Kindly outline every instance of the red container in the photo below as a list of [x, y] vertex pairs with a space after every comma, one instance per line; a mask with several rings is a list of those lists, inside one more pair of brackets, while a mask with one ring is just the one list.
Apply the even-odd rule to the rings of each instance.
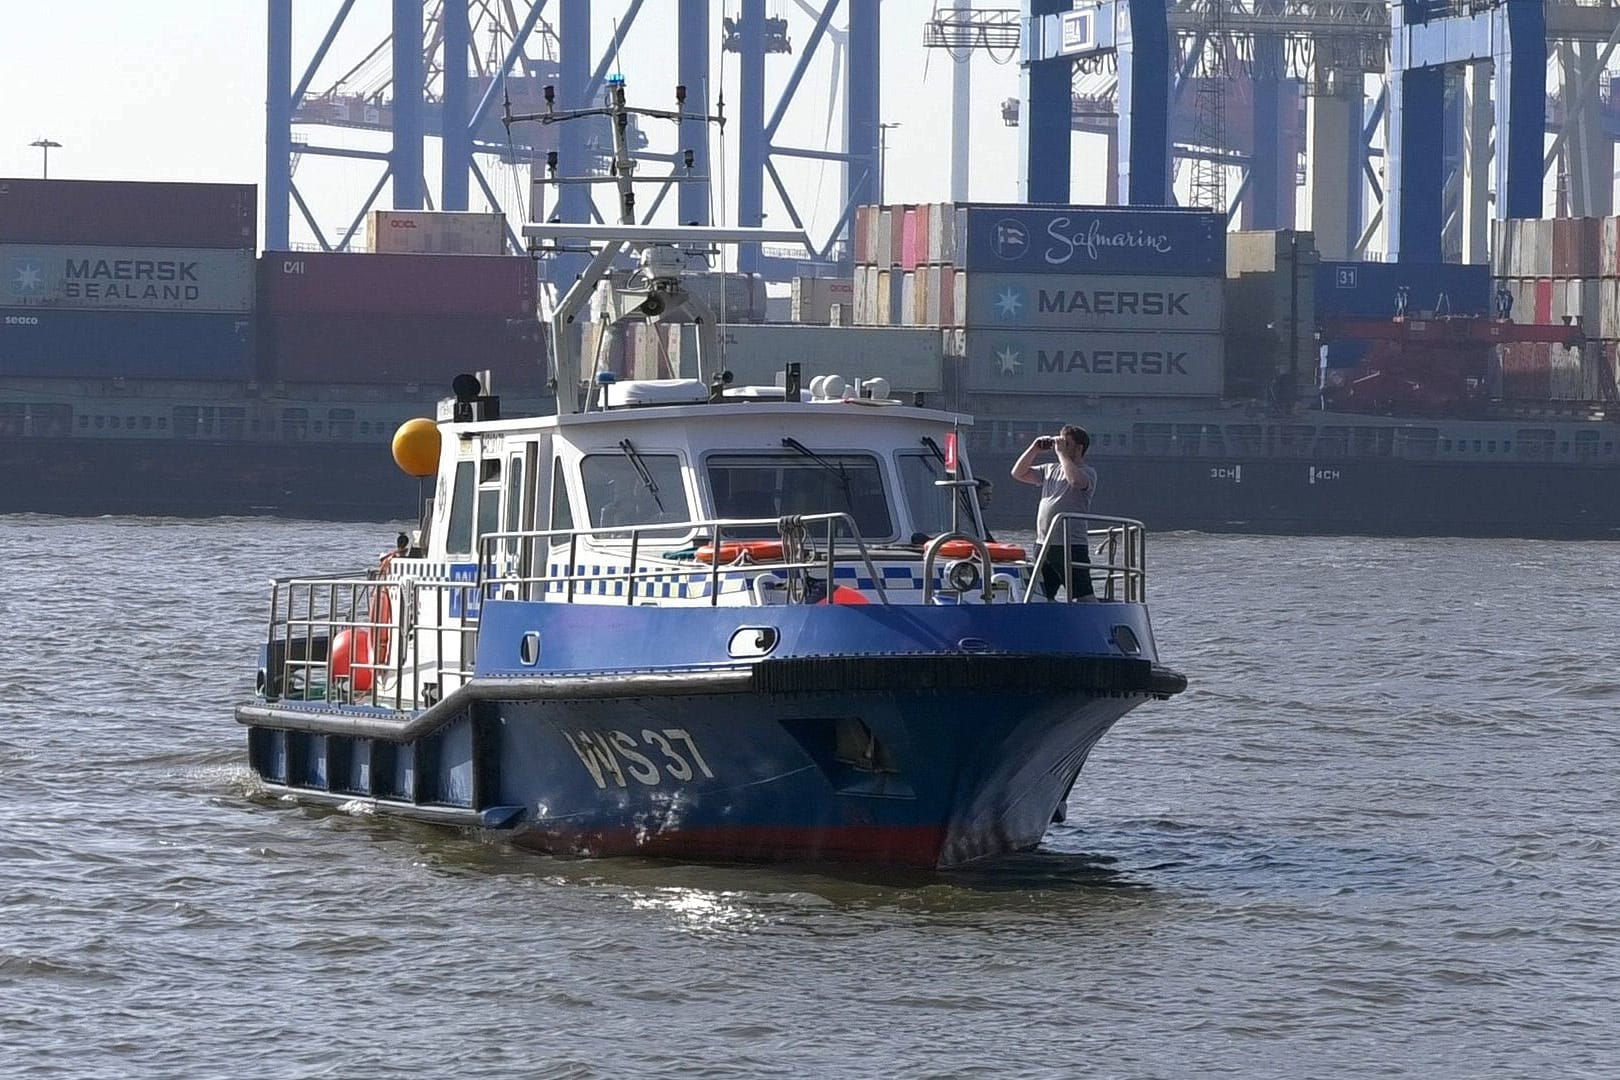
[[907, 270], [915, 270], [919, 263], [918, 254], [918, 222], [915, 208], [907, 208], [904, 213], [902, 229], [901, 267]]
[[256, 249], [257, 195], [253, 185], [107, 181], [0, 179], [0, 243], [193, 248]]
[[867, 232], [869, 214], [873, 208], [865, 205], [856, 206], [852, 227], [853, 247], [853, 264], [862, 265], [868, 262], [870, 255]]
[[534, 317], [537, 305], [536, 269], [533, 260], [523, 256], [493, 256], [268, 252], [259, 260], [258, 287], [260, 311], [266, 314], [365, 314]]
[[1545, 279], [1534, 281], [1535, 304], [1534, 309], [1534, 322], [1538, 324], [1546, 324], [1552, 322], [1554, 281]]
[[542, 332], [538, 321], [488, 316], [390, 316], [384, 315], [284, 314], [259, 320], [259, 333], [265, 374], [274, 380], [290, 382], [396, 385], [411, 383], [448, 387], [455, 374], [490, 369], [496, 394], [534, 393], [542, 389], [548, 376]]
[[1501, 397], [1511, 401], [1548, 401], [1551, 396], [1552, 345], [1538, 343], [1517, 343], [1500, 347], [1502, 378]]

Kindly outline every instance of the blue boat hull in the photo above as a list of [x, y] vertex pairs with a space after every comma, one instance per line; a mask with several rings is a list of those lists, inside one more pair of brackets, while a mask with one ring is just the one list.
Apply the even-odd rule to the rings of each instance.
[[[1180, 691], [1186, 681], [1155, 666], [1145, 608], [1131, 604], [714, 608], [613, 607], [496, 601], [484, 605], [474, 680], [431, 709], [413, 716], [321, 703], [263, 702], [237, 710], [250, 732], [250, 761], [271, 789], [314, 804], [370, 800], [379, 811], [510, 831], [513, 843], [547, 852], [586, 855], [638, 854], [712, 860], [846, 861], [945, 868], [1037, 846], [1096, 742], [1132, 707]], [[766, 632], [770, 655], [741, 662], [734, 654], [743, 630]]]

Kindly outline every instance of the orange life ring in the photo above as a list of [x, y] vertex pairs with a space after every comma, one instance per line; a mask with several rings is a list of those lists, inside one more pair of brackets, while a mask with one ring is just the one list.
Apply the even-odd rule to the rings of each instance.
[[[370, 624], [373, 649], [373, 662], [379, 664], [387, 663], [390, 645], [390, 634], [393, 618], [391, 595], [392, 587], [380, 583], [374, 587], [368, 610], [368, 620]], [[380, 557], [378, 574], [379, 580], [386, 575], [397, 552], [387, 552]]]
[[[1027, 551], [1020, 545], [994, 542], [987, 542], [985, 546], [988, 550], [992, 563], [1024, 561], [1027, 557]], [[975, 545], [967, 540], [958, 539], [948, 541], [941, 546], [938, 553], [945, 558], [967, 558], [975, 555]]]
[[[783, 555], [783, 544], [777, 541], [741, 541], [722, 543], [719, 547], [719, 563], [724, 564], [732, 564], [745, 555], [753, 562], [760, 562], [781, 559]], [[706, 544], [699, 547], [694, 555], [698, 562], [715, 563], [715, 550], [713, 544]]]

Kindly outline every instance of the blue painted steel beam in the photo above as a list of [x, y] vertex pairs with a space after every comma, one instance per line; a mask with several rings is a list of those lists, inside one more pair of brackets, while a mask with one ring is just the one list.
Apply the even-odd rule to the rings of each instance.
[[798, 59], [776, 106], [765, 126], [766, 138], [768, 142], [774, 141], [780, 125], [809, 67], [839, 5], [839, 0], [829, 0], [824, 5], [808, 39], [800, 50]]
[[548, 0], [533, 0], [533, 4], [509, 47], [493, 80], [479, 101], [468, 124], [469, 131], [477, 131], [496, 101], [502, 99], [506, 75], [524, 49], [546, 6]]
[[286, 250], [290, 242], [290, 218], [292, 191], [291, 172], [292, 74], [292, 0], [268, 0], [267, 66], [266, 155], [264, 197], [265, 224], [263, 241], [266, 250]]
[[441, 205], [444, 210], [463, 211], [469, 209], [470, 175], [472, 164], [472, 130], [468, 127], [470, 98], [469, 57], [471, 42], [469, 0], [442, 0], [441, 19], [443, 43], [441, 131], [442, 140], [441, 183]]
[[[766, 14], [765, 0], [742, 0], [738, 28], [740, 40], [738, 134], [739, 154], [738, 179], [738, 225], [745, 227], [758, 227], [764, 222], [763, 201], [768, 143], [764, 128], [764, 34]], [[753, 272], [760, 256], [758, 245], [744, 244], [738, 250], [738, 266], [745, 272]]]
[[[1173, 68], [1166, 0], [1118, 0], [1116, 43], [1118, 76], [1119, 150], [1119, 193], [1127, 205], [1170, 205], [1173, 201], [1171, 186], [1173, 172], [1169, 123], [1169, 104]], [[1063, 104], [1068, 112], [1067, 92]]]
[[[591, 76], [591, 13], [589, 0], [560, 0], [560, 17], [558, 21], [560, 84], [557, 88], [558, 109], [588, 108], [592, 103], [587, 91]], [[577, 121], [557, 125], [559, 149], [559, 176], [583, 176], [587, 166], [587, 123]], [[587, 185], [570, 184], [557, 187], [557, 213], [563, 222], [585, 222], [590, 219], [591, 201]]]
[[345, 0], [329, 26], [327, 31], [308, 64], [304, 73], [292, 94], [292, 108], [296, 110], [347, 18], [356, 0]]
[[1494, 209], [1496, 219], [1541, 217], [1543, 161], [1546, 120], [1546, 11], [1540, 0], [1507, 0], [1497, 11], [1499, 32], [1494, 35], [1495, 119], [1496, 136], [1495, 177], [1497, 196]]
[[[710, 45], [713, 28], [708, 0], [679, 0], [677, 9], [678, 29], [677, 81], [686, 87], [686, 110], [695, 116], [704, 116], [710, 112], [712, 96], [709, 91]], [[710, 225], [710, 182], [694, 182], [678, 184], [677, 207], [681, 223]], [[709, 124], [699, 120], [685, 120], [679, 126], [679, 150], [693, 150], [696, 175], [710, 176], [712, 167], [709, 142]]]
[[423, 158], [425, 126], [424, 121], [423, 6], [420, 0], [392, 0], [393, 145], [391, 167], [393, 182], [393, 205], [395, 209], [422, 209], [424, 202]]
[[[848, 47], [846, 55], [846, 122], [849, 158], [845, 220], [852, 212], [855, 205], [877, 203], [880, 164], [881, 113], [880, 90], [881, 51], [880, 0], [848, 0]], [[835, 235], [843, 229], [842, 221]]]
[[[1022, 20], [1025, 55], [1021, 72], [1019, 141], [1020, 175], [1019, 194], [1028, 203], [1068, 203], [1071, 198], [1071, 142], [1073, 59], [1067, 56], [1046, 56], [1040, 45], [1045, 35], [1038, 30], [1048, 17], [1071, 9], [1071, 0], [1022, 0]], [[1125, 62], [1122, 54], [1120, 65], [1120, 122], [1122, 163], [1124, 156], [1127, 104]]]
[[[1255, 58], [1252, 77], [1252, 162], [1246, 182], [1248, 205], [1245, 228], [1259, 230], [1270, 230], [1294, 226], [1294, 221], [1282, 221], [1282, 152], [1281, 111], [1284, 83], [1283, 39], [1278, 34], [1259, 34], [1254, 41]], [[1287, 170], [1292, 173], [1294, 164], [1290, 161]], [[1288, 94], [1290, 102], [1295, 102], [1294, 94]]]

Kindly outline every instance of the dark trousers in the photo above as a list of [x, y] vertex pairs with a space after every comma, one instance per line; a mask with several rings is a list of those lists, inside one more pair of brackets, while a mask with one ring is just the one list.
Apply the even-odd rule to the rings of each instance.
[[[1083, 543], [1069, 545], [1069, 561], [1073, 568], [1072, 575], [1073, 579], [1071, 599], [1094, 595], [1090, 575], [1089, 546]], [[1057, 544], [1050, 547], [1040, 569], [1042, 587], [1046, 599], [1053, 600], [1060, 587], [1064, 585], [1063, 544]]]

